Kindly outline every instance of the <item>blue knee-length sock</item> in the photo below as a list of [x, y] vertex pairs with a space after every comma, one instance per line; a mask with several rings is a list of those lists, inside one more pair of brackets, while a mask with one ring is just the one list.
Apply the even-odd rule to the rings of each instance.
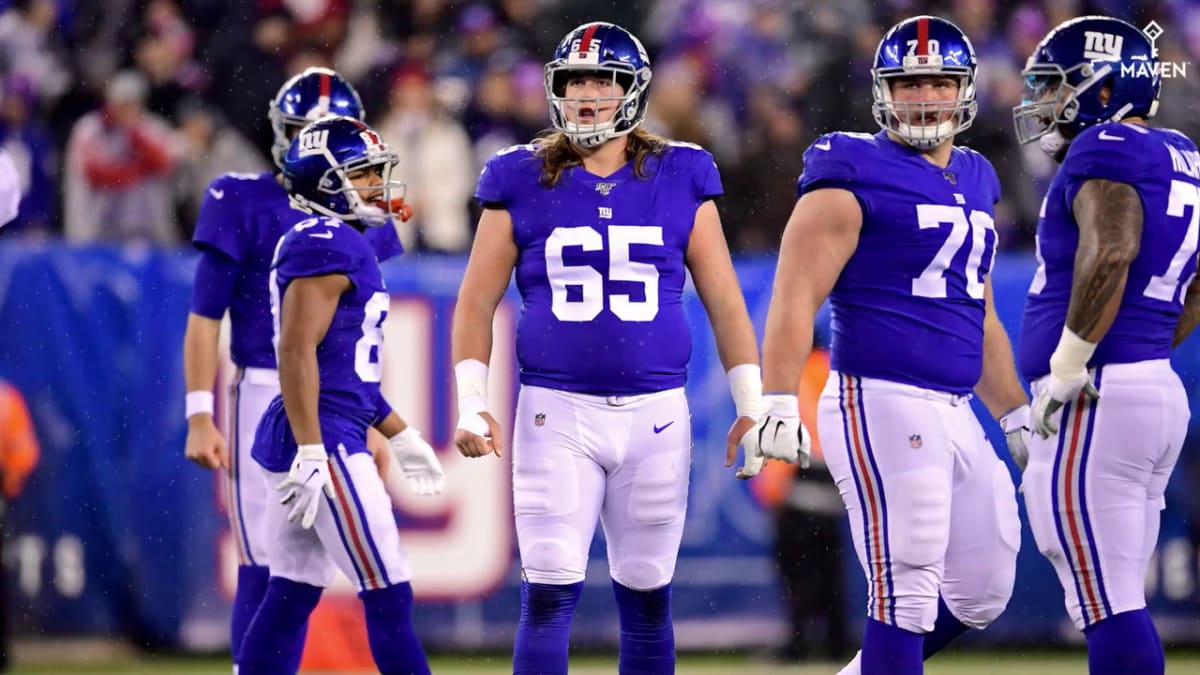
[[533, 583], [522, 581], [522, 607], [514, 646], [513, 675], [566, 675], [568, 671], [568, 652], [570, 624], [582, 589], [583, 582], [561, 585]]
[[1136, 673], [1140, 675], [1162, 675], [1166, 666], [1161, 642], [1148, 610], [1144, 608], [1115, 614], [1085, 629], [1090, 675], [1115, 675]]
[[934, 628], [930, 633], [925, 634], [923, 642], [923, 658], [927, 659], [942, 649], [960, 635], [967, 631], [968, 627], [956, 619], [942, 598], [939, 594], [938, 605], [938, 613]]
[[620, 632], [618, 672], [622, 675], [670, 675], [675, 669], [674, 635], [670, 609], [671, 591], [670, 584], [650, 591], [638, 591], [625, 586], [614, 580], [613, 585], [619, 614]]
[[413, 591], [410, 583], [405, 582], [381, 589], [365, 591], [358, 594], [364, 605], [369, 643], [374, 660], [382, 675], [429, 675], [430, 669], [424, 652], [412, 624]]
[[923, 657], [922, 652], [923, 634], [915, 633], [869, 618], [864, 632], [861, 662], [861, 672], [865, 675], [921, 675], [923, 671]]
[[308, 617], [320, 599], [322, 588], [273, 576], [269, 581], [265, 595], [243, 639], [238, 663], [239, 675], [283, 675], [296, 672], [298, 668], [297, 645], [302, 649], [304, 633]]
[[242, 641], [261, 603], [266, 591], [269, 577], [269, 570], [266, 566], [248, 565], [239, 565], [237, 575], [237, 584], [233, 601], [230, 625], [230, 644], [234, 665], [238, 664]]

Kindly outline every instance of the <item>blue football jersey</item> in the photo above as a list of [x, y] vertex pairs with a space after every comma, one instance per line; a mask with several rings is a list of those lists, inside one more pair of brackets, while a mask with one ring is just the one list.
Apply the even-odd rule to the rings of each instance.
[[[231, 325], [231, 356], [235, 364], [241, 367], [275, 368], [276, 362], [272, 341], [273, 331], [267, 292], [268, 273], [277, 242], [291, 227], [311, 216], [290, 206], [286, 192], [272, 173], [252, 174], [231, 174], [219, 176], [209, 186], [197, 220], [193, 241], [196, 246], [222, 254], [238, 264], [240, 272], [234, 286], [229, 310]], [[367, 229], [367, 233], [381, 261], [399, 255], [403, 250], [394, 227], [390, 223], [384, 227]]]
[[956, 147], [946, 168], [936, 167], [915, 150], [889, 139], [883, 131], [875, 135], [836, 132], [820, 138], [806, 150], [798, 195], [824, 188], [840, 188], [854, 193], [864, 216], [858, 244], [831, 291], [832, 367], [838, 371], [952, 393], [968, 393], [978, 381], [982, 365], [984, 282], [992, 266], [996, 245], [993, 208], [1001, 193], [992, 164], [973, 150]]
[[601, 396], [646, 393], [684, 386], [691, 349], [690, 333], [681, 298], [685, 280], [685, 255], [698, 206], [722, 193], [719, 174], [711, 155], [693, 144], [672, 143], [661, 155], [647, 158], [644, 178], [635, 177], [632, 161], [607, 178], [596, 176], [577, 166], [565, 171], [559, 184], [549, 189], [538, 183], [542, 164], [532, 145], [510, 147], [489, 160], [479, 180], [476, 196], [483, 204], [506, 209], [512, 216], [515, 242], [519, 250], [515, 279], [523, 301], [517, 331], [517, 351], [521, 383]]
[[1042, 206], [1037, 233], [1039, 265], [1028, 294], [1020, 338], [1018, 360], [1021, 373], [1030, 380], [1049, 374], [1049, 359], [1060, 338], [1070, 300], [1079, 230], [1071, 207], [1082, 185], [1089, 179], [1103, 179], [1129, 184], [1137, 190], [1143, 206], [1143, 231], [1138, 255], [1130, 266], [1121, 305], [1110, 329], [1098, 345], [1090, 366], [1169, 358], [1176, 326], [1181, 315], [1185, 291], [1197, 269], [1197, 247], [1200, 228], [1200, 156], [1194, 143], [1179, 132], [1119, 123], [1109, 123], [1088, 128], [1072, 141], [1065, 159], [1053, 179]]
[[[280, 239], [270, 274], [270, 303], [277, 345], [283, 302], [290, 283], [298, 278], [344, 273], [353, 285], [340, 298], [330, 325], [316, 350], [320, 386], [318, 411], [323, 438], [328, 449], [344, 442], [349, 452], [365, 451], [366, 428], [376, 421], [381, 373], [380, 354], [383, 339], [382, 328], [390, 302], [373, 248], [362, 232], [338, 220], [322, 216], [303, 220]], [[252, 456], [268, 470], [287, 471], [293, 458], [296, 446], [279, 396], [268, 409], [260, 423]]]

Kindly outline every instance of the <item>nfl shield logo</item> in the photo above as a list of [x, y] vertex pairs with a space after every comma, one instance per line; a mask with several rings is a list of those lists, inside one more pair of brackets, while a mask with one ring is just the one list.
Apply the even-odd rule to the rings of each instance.
[[957, 185], [957, 179], [956, 174], [951, 172], [947, 171], [943, 173], [944, 179], [948, 181], [951, 185]]
[[534, 420], [534, 424], [536, 427], [540, 427], [544, 426], [546, 417], [544, 413], [536, 413]]
[[922, 447], [922, 439], [920, 435], [915, 434], [909, 437], [910, 446], [914, 449], [918, 449]]

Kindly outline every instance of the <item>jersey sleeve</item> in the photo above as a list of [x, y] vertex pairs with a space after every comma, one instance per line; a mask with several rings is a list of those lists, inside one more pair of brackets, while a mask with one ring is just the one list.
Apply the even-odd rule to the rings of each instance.
[[475, 193], [475, 197], [484, 208], [505, 208], [511, 199], [511, 195], [507, 185], [506, 176], [509, 162], [505, 159], [510, 156], [510, 151], [502, 150], [487, 161], [479, 177]]
[[364, 234], [374, 250], [376, 258], [381, 262], [397, 257], [404, 253], [404, 248], [397, 231], [395, 222], [390, 219], [381, 227], [370, 227], [365, 230]]
[[238, 190], [231, 183], [225, 175], [214, 180], [206, 191], [197, 220], [193, 237], [193, 243], [197, 248], [211, 250], [222, 254], [237, 263], [241, 262], [244, 256], [246, 246], [244, 226], [244, 211], [240, 202]]
[[703, 149], [697, 153], [696, 162], [696, 177], [697, 201], [701, 203], [723, 195], [723, 189], [719, 170], [712, 155]]
[[804, 169], [797, 183], [797, 196], [800, 197], [809, 192], [824, 188], [841, 188], [853, 191], [858, 179], [858, 173], [852, 160], [844, 146], [844, 140], [831, 133], [818, 139], [803, 153]]
[[1088, 180], [1098, 179], [1133, 184], [1144, 174], [1147, 155], [1154, 156], [1142, 148], [1140, 133], [1123, 124], [1116, 123], [1099, 125], [1085, 130], [1071, 144], [1060, 170], [1064, 172], [1065, 184], [1064, 197], [1069, 210], [1078, 192]]
[[349, 238], [357, 235], [349, 225], [321, 220], [318, 225], [293, 230], [287, 234], [279, 252], [279, 258], [275, 267], [281, 275], [289, 279], [336, 274], [351, 275], [361, 267], [363, 255]]

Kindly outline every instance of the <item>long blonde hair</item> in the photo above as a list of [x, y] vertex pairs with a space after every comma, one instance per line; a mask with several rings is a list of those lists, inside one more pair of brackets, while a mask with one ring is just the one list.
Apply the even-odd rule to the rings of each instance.
[[[564, 132], [555, 130], [544, 134], [535, 139], [535, 155], [542, 159], [542, 170], [539, 181], [544, 187], [551, 188], [559, 183], [565, 170], [569, 168], [582, 165], [582, 157]], [[634, 176], [640, 179], [646, 178], [645, 169], [645, 162], [648, 156], [661, 154], [668, 146], [668, 140], [647, 131], [639, 126], [629, 133], [625, 157], [633, 161]]]

